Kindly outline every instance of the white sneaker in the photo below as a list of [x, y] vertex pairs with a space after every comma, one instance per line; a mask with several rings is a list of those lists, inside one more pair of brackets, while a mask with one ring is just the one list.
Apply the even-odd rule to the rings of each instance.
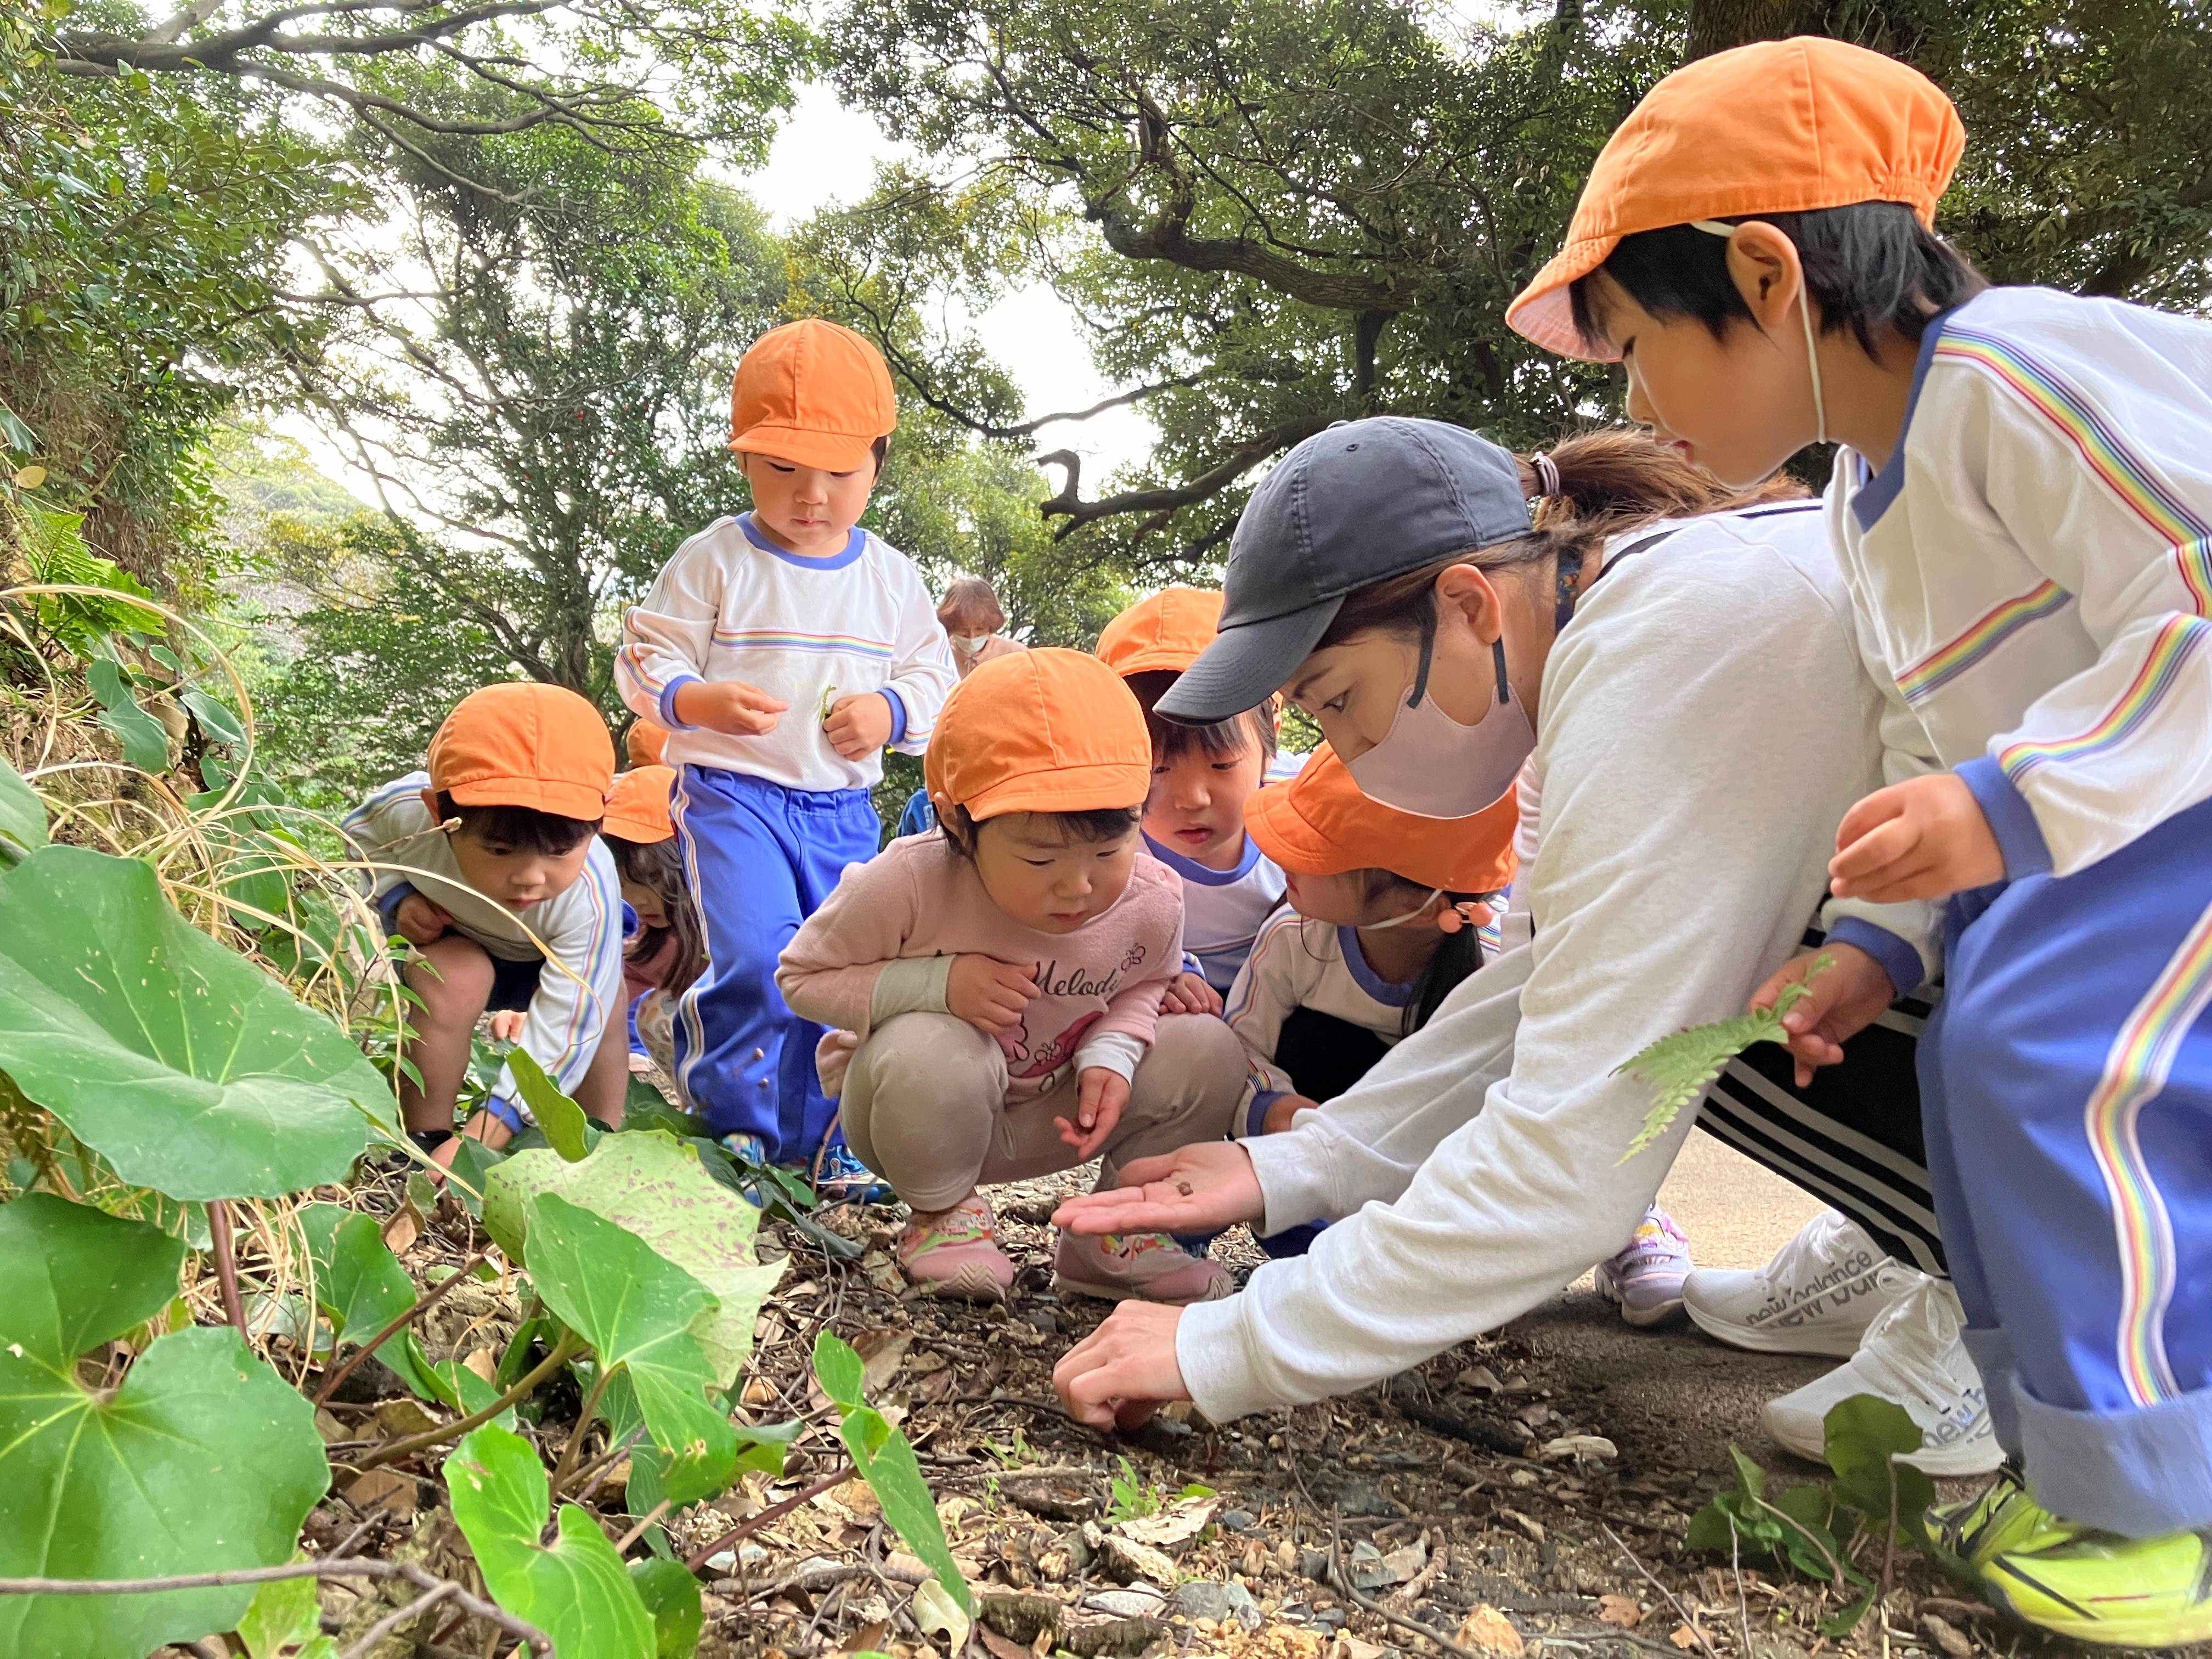
[[1633, 1327], [1650, 1328], [1678, 1317], [1683, 1307], [1683, 1287], [1693, 1267], [1685, 1235], [1669, 1215], [1655, 1206], [1649, 1208], [1628, 1244], [1595, 1269], [1595, 1285], [1601, 1295], [1619, 1306], [1624, 1321]]
[[1813, 1218], [1759, 1271], [1701, 1269], [1690, 1274], [1683, 1289], [1684, 1306], [1692, 1322], [1705, 1333], [1729, 1346], [1747, 1350], [1847, 1358], [1855, 1352], [1873, 1320], [1911, 1290], [1923, 1276], [1884, 1255], [1859, 1225], [1831, 1209]]
[[1787, 1449], [1816, 1462], [1824, 1461], [1826, 1415], [1838, 1402], [1869, 1394], [1902, 1407], [1923, 1431], [1923, 1449], [1905, 1460], [1934, 1476], [1961, 1476], [1992, 1473], [2003, 1461], [1989, 1413], [1983, 1382], [1961, 1338], [1963, 1311], [1950, 1283], [1923, 1276], [1908, 1293], [1893, 1304], [1872, 1323], [1854, 1357], [1826, 1376], [1766, 1405], [1761, 1416], [1771, 1436]]

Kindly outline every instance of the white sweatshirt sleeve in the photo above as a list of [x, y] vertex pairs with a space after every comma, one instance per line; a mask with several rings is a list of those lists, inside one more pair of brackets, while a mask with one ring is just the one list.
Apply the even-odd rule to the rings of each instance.
[[1223, 1018], [1243, 1042], [1259, 1089], [1274, 1094], [1294, 1092], [1293, 1080], [1275, 1064], [1275, 1053], [1284, 1020], [1300, 1003], [1311, 981], [1312, 957], [1302, 948], [1302, 917], [1286, 906], [1278, 909], [1263, 925], [1227, 996]]
[[[549, 951], [516, 1042], [564, 1092], [574, 1094], [592, 1061], [611, 1019], [620, 1019], [625, 1006], [622, 968], [623, 904], [612, 859], [604, 842], [594, 840], [582, 874], [538, 919]], [[510, 1069], [503, 1067], [491, 1094], [527, 1120], [531, 1115], [516, 1091]]]
[[[1240, 1296], [1185, 1310], [1176, 1356], [1194, 1399], [1215, 1420], [1350, 1391], [1395, 1373], [1536, 1306], [1627, 1239], [1695, 1119], [1686, 1112], [1658, 1148], [1623, 1163], [1648, 1103], [1644, 1087], [1614, 1068], [1647, 1042], [1685, 1025], [1737, 1012], [1759, 980], [1791, 954], [1820, 901], [1835, 822], [1875, 775], [1875, 705], [1837, 603], [1777, 559], [1757, 568], [1684, 546], [1602, 588], [1554, 647], [1542, 687], [1543, 837], [1528, 890], [1534, 936], [1465, 981], [1430, 1026], [1397, 1047], [1362, 1085], [1287, 1135], [1248, 1143], [1267, 1197], [1270, 1228], [1297, 1213], [1340, 1216], [1305, 1257], [1263, 1264]], [[1694, 916], [1680, 908], [1688, 892], [1704, 895]]]
[[624, 614], [623, 642], [615, 657], [617, 687], [626, 704], [639, 714], [672, 730], [687, 729], [673, 711], [673, 695], [685, 682], [703, 678], [723, 595], [725, 573], [711, 532], [702, 532], [681, 545], [642, 600]]
[[898, 618], [897, 654], [891, 676], [884, 689], [894, 702], [894, 732], [889, 746], [905, 754], [923, 755], [943, 706], [957, 680], [949, 639], [933, 611], [927, 588], [910, 568]]

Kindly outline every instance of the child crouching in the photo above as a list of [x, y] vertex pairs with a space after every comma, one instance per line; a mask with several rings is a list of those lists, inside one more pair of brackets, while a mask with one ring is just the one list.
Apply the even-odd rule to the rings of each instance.
[[[1104, 1157], [1103, 1186], [1122, 1162], [1225, 1134], [1246, 1087], [1238, 1040], [1216, 1018], [1159, 1012], [1183, 950], [1179, 883], [1139, 847], [1139, 820], [1150, 784], [1152, 748], [1140, 708], [1111, 669], [1082, 653], [1046, 649], [982, 663], [948, 699], [926, 755], [926, 780], [941, 824], [852, 868], [783, 953], [777, 982], [795, 1013], [833, 1028], [819, 1054], [824, 1090], [838, 1093], [848, 1142], [915, 1210], [897, 1250], [907, 1275], [927, 1291], [987, 1299], [1002, 1297], [1014, 1277], [980, 1185], [1045, 1176]], [[1054, 1263], [1062, 1291], [1183, 1304], [1228, 1294], [1227, 1271], [1159, 1236], [1066, 1237]]]
[[700, 975], [707, 961], [703, 927], [688, 887], [673, 829], [671, 803], [677, 776], [672, 769], [654, 763], [620, 774], [615, 781], [601, 833], [613, 858], [623, 899], [637, 922], [624, 941], [623, 969], [634, 1055], [641, 1044], [646, 1054], [672, 1078], [676, 1073], [672, 1021], [676, 1001]]

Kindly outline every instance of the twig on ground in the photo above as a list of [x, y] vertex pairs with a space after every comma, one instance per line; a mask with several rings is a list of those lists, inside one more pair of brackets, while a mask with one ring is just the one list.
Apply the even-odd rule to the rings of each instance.
[[423, 1316], [474, 1269], [488, 1259], [489, 1251], [480, 1251], [462, 1264], [461, 1267], [389, 1322], [325, 1377], [312, 1402], [318, 1407], [325, 1407], [346, 1378], [383, 1343]]
[[684, 1558], [686, 1566], [696, 1574], [711, 1557], [768, 1526], [814, 1498], [858, 1476], [856, 1466], [847, 1463], [789, 1498], [738, 1523], [736, 1527], [698, 1547]]
[[576, 1421], [558, 1459], [550, 1478], [550, 1492], [555, 1496], [560, 1495], [576, 1468], [577, 1462], [590, 1427], [598, 1414], [600, 1401], [617, 1368], [602, 1363], [582, 1402]]
[[1744, 1653], [1747, 1659], [1752, 1652], [1752, 1639], [1744, 1583], [1740, 1566], [1740, 1536], [1732, 1522], [1730, 1528], [1731, 1550], [1731, 1568], [1737, 1592], [1740, 1622]]
[[617, 1554], [623, 1554], [644, 1534], [647, 1529], [665, 1516], [672, 1506], [672, 1500], [665, 1498], [649, 1512], [639, 1520], [615, 1545]]
[[206, 1203], [211, 1250], [216, 1262], [220, 1293], [226, 1316], [244, 1340], [251, 1342], [239, 1288], [232, 1224], [227, 1201], [216, 1198]]
[[357, 1466], [363, 1472], [388, 1464], [416, 1451], [457, 1439], [489, 1421], [530, 1395], [585, 1346], [580, 1339], [565, 1332], [548, 1357], [510, 1389], [478, 1412], [473, 1413], [455, 1423], [392, 1442]]
[[1688, 1629], [1708, 1659], [1719, 1659], [1718, 1655], [1693, 1618], [1677, 1596], [1650, 1571], [1609, 1525], [1599, 1522], [1607, 1538], [1644, 1579], [1661, 1595], [1685, 1626]]
[[1460, 1659], [1480, 1659], [1474, 1650], [1421, 1622], [1396, 1613], [1370, 1598], [1354, 1586], [1342, 1563], [1341, 1532], [1332, 1512], [1325, 1510], [1313, 1497], [1304, 1481], [1297, 1453], [1286, 1437], [1285, 1456], [1300, 1495], [1312, 1510], [1327, 1520], [1330, 1528], [1330, 1572], [1336, 1587], [1360, 1607], [1382, 1618], [1393, 1626], [1419, 1636]]
[[775, 1583], [753, 1590], [742, 1579], [730, 1578], [709, 1581], [708, 1587], [720, 1592], [742, 1595], [747, 1604], [769, 1599], [794, 1590], [817, 1591], [853, 1578], [872, 1577], [908, 1585], [917, 1585], [926, 1581], [927, 1574], [902, 1571], [887, 1564], [821, 1562], [808, 1565]]
[[367, 1659], [384, 1639], [410, 1621], [423, 1614], [457, 1592], [459, 1586], [444, 1582], [379, 1620], [340, 1656], [340, 1659]]

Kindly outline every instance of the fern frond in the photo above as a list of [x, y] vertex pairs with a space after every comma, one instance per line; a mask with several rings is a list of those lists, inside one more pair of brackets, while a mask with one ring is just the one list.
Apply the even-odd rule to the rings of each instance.
[[1813, 981], [1833, 962], [1824, 955], [1815, 959], [1802, 979], [1784, 988], [1773, 1006], [1686, 1029], [1655, 1042], [1616, 1068], [1615, 1075], [1628, 1074], [1651, 1086], [1655, 1096], [1644, 1123], [1619, 1162], [1626, 1163], [1662, 1139], [1682, 1109], [1698, 1101], [1729, 1060], [1759, 1042], [1785, 1042], [1783, 1018], [1803, 998]]

